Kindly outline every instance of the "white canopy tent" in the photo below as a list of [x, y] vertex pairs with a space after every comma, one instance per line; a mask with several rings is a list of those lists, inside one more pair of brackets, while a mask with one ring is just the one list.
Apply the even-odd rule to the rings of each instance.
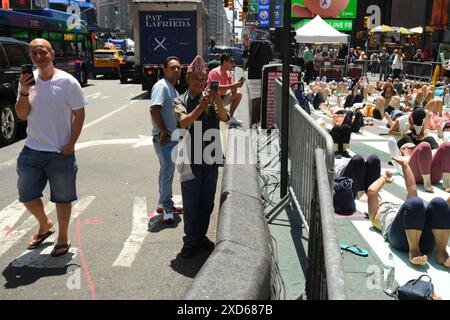
[[349, 43], [349, 35], [340, 32], [335, 29], [330, 25], [323, 20], [320, 16], [316, 16], [316, 17], [302, 27], [296, 30], [296, 36], [295, 38], [298, 43]]

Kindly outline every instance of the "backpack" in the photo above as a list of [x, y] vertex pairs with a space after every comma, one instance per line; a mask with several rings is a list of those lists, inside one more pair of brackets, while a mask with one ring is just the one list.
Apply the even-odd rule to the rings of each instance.
[[334, 187], [333, 204], [335, 213], [343, 215], [352, 215], [356, 210], [355, 198], [353, 188], [354, 182], [352, 178], [346, 177], [339, 178], [335, 178], [334, 183]]

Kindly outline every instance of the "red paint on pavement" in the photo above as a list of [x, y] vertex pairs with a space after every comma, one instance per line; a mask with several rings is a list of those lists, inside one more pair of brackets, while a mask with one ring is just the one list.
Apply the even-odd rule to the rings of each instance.
[[88, 285], [92, 300], [96, 300], [96, 293], [94, 284], [89, 271], [89, 268], [86, 261], [82, 247], [81, 242], [81, 213], [77, 218], [76, 234], [77, 240], [77, 244], [80, 256], [80, 262], [84, 272], [86, 278], [88, 283]]
[[97, 225], [102, 224], [102, 221], [98, 218], [93, 218], [91, 219], [86, 219], [84, 220], [84, 224], [89, 225]]
[[8, 236], [13, 230], [14, 229], [10, 226], [4, 226], [6, 227], [2, 230], [6, 233], [5, 234], [4, 236]]

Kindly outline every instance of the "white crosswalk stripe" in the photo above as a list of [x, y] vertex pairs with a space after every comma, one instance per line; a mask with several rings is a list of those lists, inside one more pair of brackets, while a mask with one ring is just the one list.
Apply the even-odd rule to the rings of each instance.
[[145, 197], [136, 197], [134, 201], [133, 208], [133, 222], [131, 234], [125, 242], [122, 250], [117, 258], [114, 262], [112, 266], [126, 267], [130, 267], [134, 261], [141, 248], [146, 236], [148, 235], [147, 214], [147, 206]]
[[[30, 217], [26, 219], [23, 223], [7, 235], [1, 239], [0, 244], [0, 258], [23, 237], [33, 228], [36, 227], [37, 223], [36, 218], [30, 215]], [[55, 209], [54, 203], [48, 202], [44, 208], [45, 212], [50, 216]]]
[[4, 209], [0, 211], [0, 239], [9, 234], [12, 230], [14, 226], [24, 213], [25, 213], [26, 209], [23, 204], [16, 200]]
[[[59, 257], [52, 257], [50, 254], [53, 248], [53, 245], [45, 246], [45, 243], [55, 243], [57, 239], [57, 233], [55, 233], [47, 238], [42, 246], [42, 249], [39, 248], [31, 250], [27, 250], [21, 254], [18, 258], [13, 261], [10, 265], [14, 267], [50, 268], [62, 268], [68, 265], [78, 254], [78, 250], [73, 244], [69, 250], [69, 253]], [[71, 217], [70, 224], [80, 216], [90, 205], [95, 200], [95, 196], [88, 196], [82, 198], [74, 204]]]

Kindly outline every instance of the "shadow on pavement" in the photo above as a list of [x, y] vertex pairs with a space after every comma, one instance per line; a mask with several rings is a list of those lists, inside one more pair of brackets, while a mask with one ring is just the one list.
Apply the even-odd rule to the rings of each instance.
[[199, 248], [191, 259], [186, 259], [181, 257], [180, 252], [175, 259], [170, 262], [171, 268], [176, 272], [189, 278], [195, 278], [195, 277], [212, 252], [212, 250], [202, 249], [204, 248]]
[[148, 231], [152, 233], [157, 233], [165, 229], [173, 229], [177, 227], [181, 221], [181, 219], [178, 214], [174, 214], [174, 222], [172, 223], [163, 223], [162, 220], [162, 214], [157, 214], [153, 217], [152, 217], [148, 225]]
[[46, 268], [24, 267], [17, 267], [9, 265], [9, 266], [5, 268], [2, 274], [6, 281], [3, 288], [10, 289], [14, 289], [19, 287], [28, 285], [32, 284], [36, 282], [41, 278], [55, 276], [60, 276], [68, 274], [80, 266], [75, 264], [71, 264], [60, 268]]
[[144, 92], [132, 98], [131, 100], [150, 100], [151, 97], [150, 96], [147, 90], [146, 92]]

